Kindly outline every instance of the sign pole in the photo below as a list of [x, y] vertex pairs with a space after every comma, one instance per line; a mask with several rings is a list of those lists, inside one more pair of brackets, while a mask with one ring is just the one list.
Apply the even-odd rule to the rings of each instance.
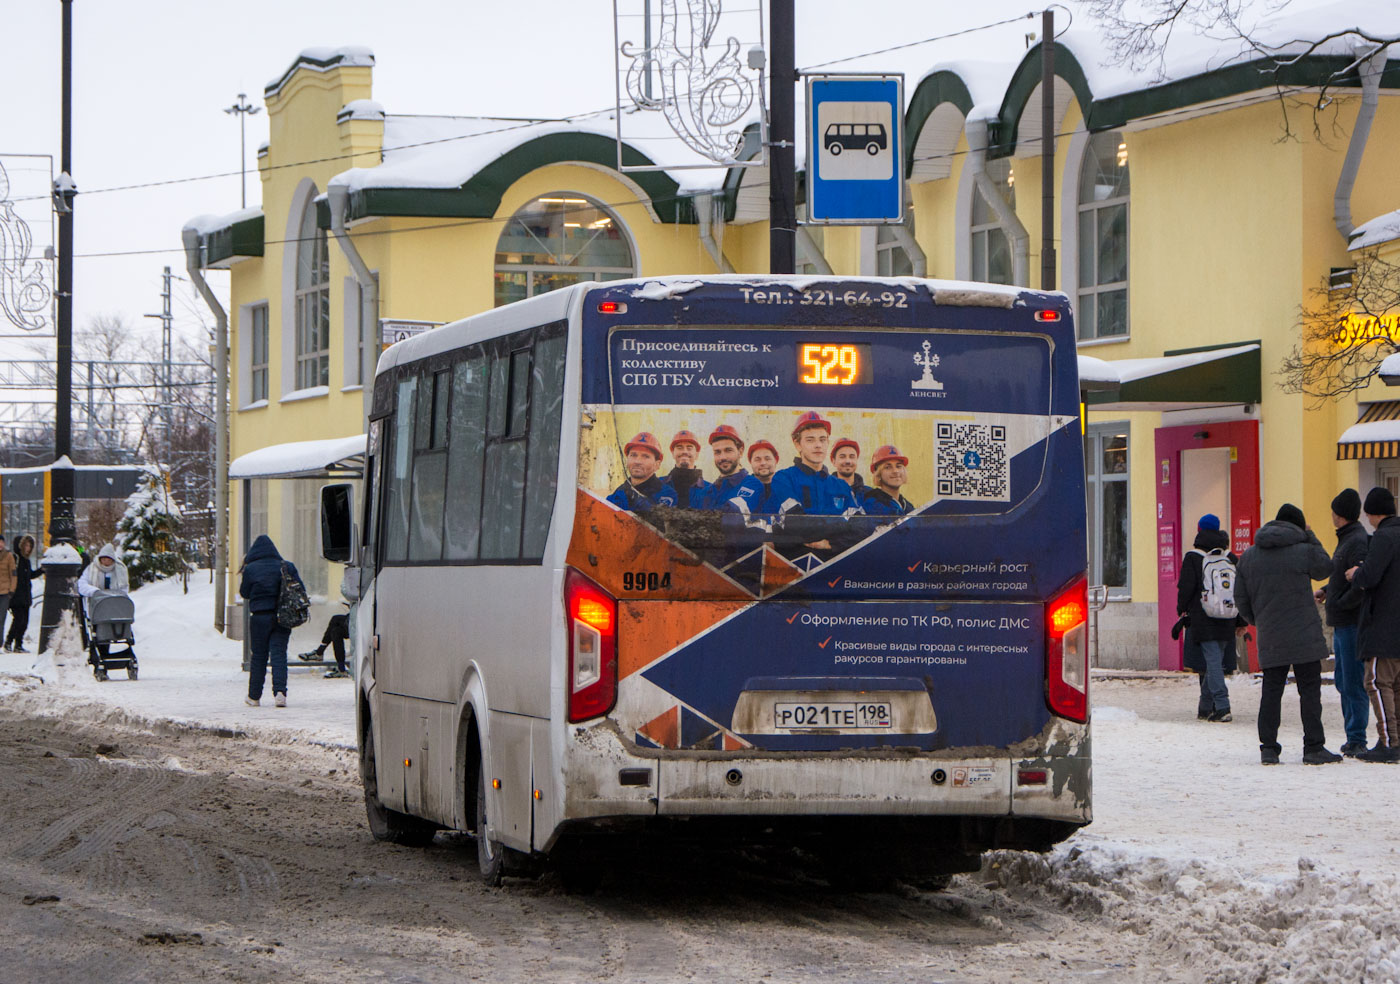
[[1054, 190], [1053, 186], [1055, 157], [1054, 78], [1054, 11], [1047, 8], [1042, 14], [1042, 72], [1041, 83], [1042, 105], [1041, 133], [1042, 153], [1042, 254], [1041, 289], [1049, 291], [1056, 289], [1056, 272], [1057, 262], [1054, 231]]
[[789, 274], [795, 272], [796, 231], [795, 184], [795, 27], [794, 0], [770, 0], [771, 67], [770, 72], [770, 157], [770, 273]]

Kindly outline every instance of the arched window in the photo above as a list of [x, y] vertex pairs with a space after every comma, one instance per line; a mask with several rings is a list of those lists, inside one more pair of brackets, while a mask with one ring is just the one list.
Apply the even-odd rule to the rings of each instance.
[[[890, 277], [905, 277], [913, 275], [913, 265], [911, 257], [892, 227], [887, 225], [877, 225], [876, 230], [876, 243], [875, 247], [876, 265], [875, 275]], [[903, 224], [912, 236], [915, 230], [913, 208], [906, 208]]]
[[495, 302], [497, 306], [582, 282], [625, 279], [637, 274], [632, 249], [620, 221], [599, 203], [574, 193], [556, 193], [535, 198], [509, 220], [498, 241], [495, 270]]
[[295, 308], [295, 389], [300, 390], [329, 385], [329, 266], [326, 233], [317, 227], [314, 199], [309, 199], [302, 216], [297, 245]]
[[[1012, 254], [1007, 237], [999, 222], [997, 212], [975, 186], [973, 192], [971, 218], [971, 280], [1012, 285], [1014, 278]], [[1011, 158], [1001, 158], [986, 162], [985, 171], [1009, 206], [1014, 210], [1015, 204], [1014, 178]]]
[[1129, 328], [1128, 291], [1129, 263], [1129, 200], [1130, 192], [1127, 145], [1121, 131], [1092, 134], [1086, 147], [1079, 180], [1078, 233], [1078, 306], [1079, 338], [1088, 339], [1127, 336]]

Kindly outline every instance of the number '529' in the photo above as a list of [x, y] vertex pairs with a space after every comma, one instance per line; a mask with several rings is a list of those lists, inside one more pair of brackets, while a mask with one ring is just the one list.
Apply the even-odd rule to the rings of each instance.
[[671, 573], [664, 573], [640, 571], [630, 572], [623, 572], [622, 579], [622, 588], [627, 591], [649, 591], [666, 590], [671, 587]]

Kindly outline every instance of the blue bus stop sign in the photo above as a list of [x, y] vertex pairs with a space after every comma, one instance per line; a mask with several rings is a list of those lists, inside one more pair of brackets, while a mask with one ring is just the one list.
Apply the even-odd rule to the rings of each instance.
[[807, 75], [807, 189], [808, 221], [814, 224], [847, 224], [901, 223], [904, 214], [903, 143], [903, 76]]

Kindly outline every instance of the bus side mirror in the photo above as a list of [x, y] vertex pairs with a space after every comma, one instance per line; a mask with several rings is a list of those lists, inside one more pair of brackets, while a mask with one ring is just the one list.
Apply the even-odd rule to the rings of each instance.
[[321, 490], [321, 552], [324, 559], [340, 563], [350, 563], [353, 553], [353, 490], [350, 484], [325, 485]]

